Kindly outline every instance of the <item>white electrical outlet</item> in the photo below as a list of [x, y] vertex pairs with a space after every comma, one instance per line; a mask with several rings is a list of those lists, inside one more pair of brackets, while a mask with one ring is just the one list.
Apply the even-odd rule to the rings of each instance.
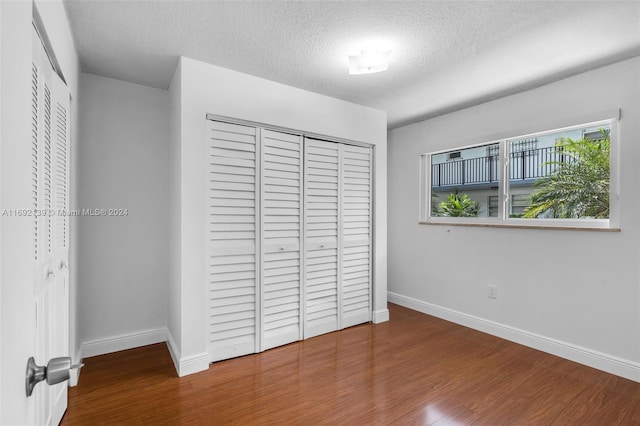
[[489, 285], [488, 288], [488, 297], [493, 299], [497, 299], [497, 286], [495, 285]]

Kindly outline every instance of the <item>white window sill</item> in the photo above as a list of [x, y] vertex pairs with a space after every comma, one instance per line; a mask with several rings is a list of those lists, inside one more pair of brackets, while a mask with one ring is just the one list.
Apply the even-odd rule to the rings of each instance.
[[419, 224], [423, 225], [454, 226], [479, 227], [500, 228], [525, 229], [561, 230], [580, 231], [614, 232], [620, 232], [621, 228], [609, 227], [601, 227], [584, 225], [576, 226], [566, 226], [559, 224], [539, 224], [541, 225], [533, 224], [496, 223], [482, 223], [438, 221], [439, 222], [425, 221], [420, 221]]

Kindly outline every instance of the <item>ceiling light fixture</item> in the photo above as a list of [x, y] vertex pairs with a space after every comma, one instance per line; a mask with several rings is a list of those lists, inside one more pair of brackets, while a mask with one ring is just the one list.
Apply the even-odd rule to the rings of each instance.
[[352, 75], [375, 73], [387, 70], [391, 53], [391, 50], [380, 52], [382, 51], [367, 49], [362, 51], [360, 55], [349, 55], [349, 74]]

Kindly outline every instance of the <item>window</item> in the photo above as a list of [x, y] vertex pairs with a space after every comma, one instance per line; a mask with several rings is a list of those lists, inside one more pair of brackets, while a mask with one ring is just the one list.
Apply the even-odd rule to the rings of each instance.
[[516, 218], [522, 217], [529, 203], [529, 194], [513, 194], [510, 198], [510, 210], [509, 217]]
[[[591, 140], [595, 140], [600, 139], [602, 138], [602, 134], [599, 128], [596, 130], [585, 130], [584, 134], [583, 135], [584, 139]], [[605, 129], [607, 136], [610, 136], [610, 129]]]
[[488, 216], [491, 217], [498, 217], [498, 209], [499, 197], [497, 196], [491, 196], [491, 194], [488, 198], [488, 212], [489, 212]]
[[[616, 151], [616, 118], [561, 129], [520, 136], [482, 144], [422, 155], [422, 221], [433, 223], [453, 223], [559, 227], [612, 228], [617, 226], [616, 205], [612, 205], [610, 195], [617, 185], [617, 172], [612, 151]], [[454, 154], [457, 161], [449, 161]]]
[[487, 156], [486, 152], [491, 146], [483, 145], [456, 151], [462, 159], [455, 161], [447, 161], [450, 156], [451, 152], [436, 154], [431, 155], [431, 215], [437, 217], [490, 217], [489, 196], [497, 196], [500, 176], [498, 156]]

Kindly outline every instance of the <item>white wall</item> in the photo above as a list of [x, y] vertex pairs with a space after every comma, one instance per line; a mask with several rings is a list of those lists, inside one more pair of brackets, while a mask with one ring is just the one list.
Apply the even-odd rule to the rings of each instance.
[[79, 260], [79, 305], [78, 326], [84, 357], [165, 340], [165, 328], [167, 324], [169, 277], [169, 190], [170, 186], [169, 163], [169, 92], [94, 75], [82, 73], [80, 81], [80, 100], [82, 111], [80, 126], [79, 205], [84, 209], [106, 208], [128, 208], [128, 215], [121, 217], [80, 217], [78, 242]]
[[180, 281], [170, 284], [175, 288], [181, 288], [180, 330], [170, 329], [171, 334], [181, 334], [181, 346], [173, 349], [180, 375], [208, 368], [208, 357], [206, 351], [205, 309], [206, 305], [205, 246], [205, 205], [203, 195], [205, 191], [205, 116], [209, 113], [342, 138], [365, 142], [375, 145], [375, 166], [376, 170], [375, 193], [375, 258], [374, 321], [385, 321], [388, 317], [386, 306], [386, 113], [372, 109], [182, 57], [178, 66], [181, 71], [174, 76], [173, 87], [179, 78], [181, 86], [173, 95], [181, 97], [181, 111], [173, 111], [173, 120], [180, 120], [181, 161], [180, 178], [181, 213], [180, 222]]
[[173, 352], [182, 346], [181, 331], [181, 295], [182, 291], [181, 284], [181, 196], [180, 192], [181, 186], [181, 87], [181, 68], [178, 64], [169, 89], [171, 114], [170, 125], [170, 163], [169, 167], [170, 175], [169, 197], [170, 201], [169, 214], [170, 212], [169, 241], [170, 250], [169, 293], [168, 330], [167, 337], [172, 356], [178, 367], [180, 357], [179, 353]]
[[[389, 131], [389, 299], [424, 311], [640, 381], [640, 274], [638, 263], [640, 252], [640, 199], [638, 195], [640, 162], [640, 58], [635, 58], [522, 93]], [[570, 231], [418, 225], [418, 158], [420, 154], [540, 130], [546, 130], [562, 125], [581, 124], [573, 120], [615, 108], [623, 109], [620, 124], [620, 182], [621, 232]], [[487, 298], [488, 284], [498, 285], [498, 300]]]

